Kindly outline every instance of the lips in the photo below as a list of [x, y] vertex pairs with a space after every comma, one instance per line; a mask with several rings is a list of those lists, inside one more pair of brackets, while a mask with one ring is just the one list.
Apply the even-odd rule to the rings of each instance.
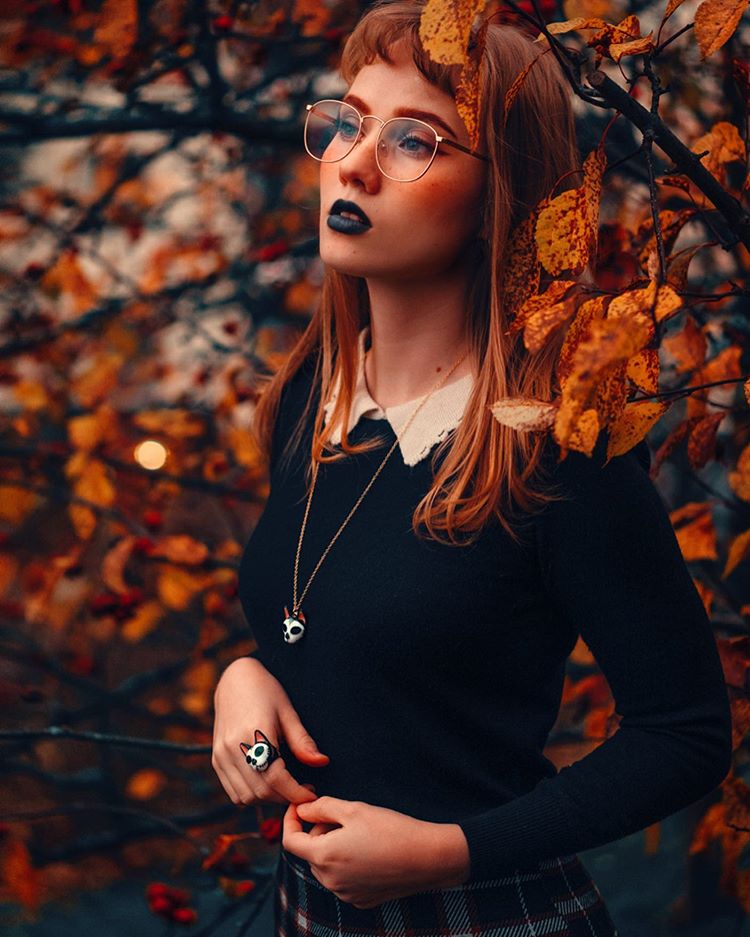
[[342, 199], [337, 199], [331, 207], [329, 214], [341, 214], [345, 212], [351, 213], [358, 217], [364, 224], [371, 226], [371, 222], [365, 212], [354, 202]]

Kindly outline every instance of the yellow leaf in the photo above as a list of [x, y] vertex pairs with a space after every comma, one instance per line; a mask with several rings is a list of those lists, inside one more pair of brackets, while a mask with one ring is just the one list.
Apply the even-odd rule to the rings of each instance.
[[580, 415], [596, 385], [610, 370], [629, 359], [645, 345], [649, 336], [649, 328], [643, 317], [636, 317], [627, 329], [623, 329], [621, 323], [607, 319], [592, 319], [586, 332], [573, 353], [569, 374], [563, 386], [561, 403], [557, 413], [554, 431], [555, 439], [561, 447], [566, 447]]
[[38, 411], [47, 407], [49, 403], [49, 398], [45, 387], [39, 382], [27, 379], [21, 379], [12, 386], [13, 395], [22, 403], [25, 409], [33, 411]]
[[138, 9], [137, 0], [104, 0], [99, 13], [99, 21], [94, 31], [94, 40], [108, 47], [113, 56], [119, 58], [126, 56], [130, 51], [136, 41], [138, 29]]
[[73, 490], [76, 495], [100, 507], [108, 507], [114, 503], [116, 495], [114, 486], [109, 476], [109, 469], [99, 459], [90, 459], [83, 471], [78, 477], [73, 486]]
[[629, 290], [614, 298], [608, 307], [607, 318], [612, 320], [626, 318], [636, 314], [642, 314], [649, 317], [654, 316], [657, 322], [667, 319], [683, 307], [684, 302], [671, 286], [664, 284], [658, 284], [656, 280], [651, 280], [647, 287]]
[[72, 299], [75, 312], [80, 314], [90, 309], [95, 305], [98, 298], [98, 291], [85, 274], [80, 264], [77, 254], [71, 250], [64, 250], [54, 265], [46, 271], [41, 281], [41, 287], [55, 298], [62, 293], [69, 295]]
[[71, 379], [70, 388], [71, 396], [78, 400], [84, 408], [93, 409], [97, 404], [111, 393], [117, 383], [124, 359], [119, 353], [111, 352], [99, 353], [85, 363], [89, 365], [83, 370], [76, 369], [76, 376]]
[[722, 580], [727, 578], [731, 573], [747, 555], [750, 548], [750, 528], [731, 540], [727, 559], [725, 567], [721, 575]]
[[464, 64], [467, 56], [470, 34], [476, 16], [484, 9], [485, 0], [465, 0], [461, 3], [454, 0], [428, 0], [421, 13], [419, 29], [419, 39], [425, 51], [433, 61], [444, 64]]
[[68, 505], [68, 514], [79, 539], [86, 541], [92, 536], [96, 528], [97, 520], [96, 514], [88, 506], [73, 503]]
[[566, 190], [554, 198], [543, 200], [540, 204], [535, 236], [539, 259], [547, 271], [556, 276], [567, 270], [576, 276], [583, 271], [596, 244], [602, 175], [607, 162], [601, 145], [589, 153], [584, 161], [584, 182], [580, 188]]
[[131, 535], [125, 535], [105, 554], [101, 564], [101, 574], [104, 584], [112, 591], [118, 594], [122, 594], [128, 591], [128, 587], [124, 580], [124, 569], [130, 557], [136, 541], [135, 537]]
[[543, 348], [550, 334], [565, 322], [575, 311], [572, 298], [568, 297], [562, 302], [536, 310], [533, 314], [528, 317], [524, 331], [524, 344], [529, 352], [535, 353]]
[[701, 158], [702, 165], [716, 178], [721, 182], [725, 180], [724, 165], [734, 161], [745, 162], [745, 145], [736, 126], [726, 121], [720, 121], [713, 126], [709, 133], [703, 135], [694, 141], [690, 148], [693, 153], [700, 154], [708, 150], [708, 153]]
[[183, 409], [145, 410], [134, 416], [133, 423], [148, 432], [161, 433], [176, 439], [185, 439], [199, 437], [205, 430], [205, 422], [203, 418]]
[[128, 780], [125, 787], [126, 795], [132, 799], [143, 801], [153, 799], [167, 786], [167, 779], [164, 773], [157, 769], [145, 768], [135, 772]]
[[627, 377], [631, 380], [645, 393], [650, 394], [657, 393], [660, 373], [659, 355], [657, 349], [645, 349], [628, 359], [626, 371]]
[[656, 47], [652, 38], [653, 31], [646, 36], [620, 43], [611, 43], [609, 47], [609, 52], [611, 57], [614, 61], [619, 63], [622, 57], [628, 55], [634, 55], [650, 53]]
[[120, 633], [124, 640], [130, 643], [137, 643], [153, 631], [163, 616], [164, 610], [158, 601], [152, 600], [139, 605], [132, 616], [125, 621], [120, 629]]
[[580, 416], [574, 430], [568, 440], [568, 448], [585, 453], [587, 456], [591, 456], [599, 434], [600, 426], [597, 412], [595, 408], [591, 408], [584, 411]]
[[185, 610], [195, 595], [209, 585], [211, 581], [210, 575], [200, 575], [181, 568], [168, 565], [161, 572], [157, 580], [157, 590], [159, 598], [164, 605], [173, 610]]
[[723, 46], [733, 34], [748, 4], [748, 0], [703, 0], [695, 12], [694, 21], [694, 27], [701, 55], [704, 60]]
[[750, 443], [743, 448], [743, 449], [737, 461], [736, 470], [729, 472], [727, 477], [730, 486], [737, 496], [743, 500], [750, 501]]
[[179, 563], [196, 565], [204, 562], [208, 556], [208, 547], [204, 544], [187, 535], [169, 535], [161, 538], [155, 543], [149, 554], [150, 557], [163, 557], [175, 563]]
[[554, 305], [567, 295], [576, 284], [571, 280], [555, 280], [549, 284], [543, 293], [530, 296], [520, 307], [510, 328], [511, 334], [524, 327], [528, 319], [536, 312], [547, 309]]
[[684, 558], [688, 562], [706, 559], [713, 560], [718, 558], [716, 547], [716, 536], [710, 504], [703, 502], [699, 503], [691, 502], [679, 509], [670, 513], [670, 520], [674, 524], [683, 517], [693, 517], [691, 521], [675, 529], [675, 534]]
[[18, 526], [35, 510], [42, 500], [39, 494], [26, 488], [10, 484], [0, 484], [0, 520], [7, 522], [14, 526]]
[[520, 432], [538, 431], [550, 428], [553, 424], [556, 410], [556, 404], [535, 399], [530, 397], [519, 396], [512, 398], [505, 398], [497, 401], [490, 406], [492, 414], [499, 423], [510, 427]]
[[532, 211], [530, 215], [514, 229], [511, 235], [508, 250], [508, 260], [504, 273], [504, 288], [506, 309], [512, 333], [515, 329], [514, 319], [519, 310], [528, 299], [537, 294], [540, 278], [541, 266], [538, 260], [535, 240], [536, 212]]
[[668, 402], [638, 401], [626, 406], [621, 417], [613, 424], [609, 428], [607, 452], [607, 461], [613, 457], [620, 455], [628, 451], [645, 437], [652, 427], [661, 417], [669, 407]]

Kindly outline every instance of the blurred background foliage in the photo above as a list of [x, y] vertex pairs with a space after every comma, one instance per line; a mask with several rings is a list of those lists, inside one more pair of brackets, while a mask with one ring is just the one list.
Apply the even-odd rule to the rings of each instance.
[[[255, 647], [236, 597], [237, 560], [268, 495], [268, 477], [250, 432], [258, 375], [276, 370], [315, 308], [323, 275], [318, 253], [318, 167], [301, 146], [304, 103], [344, 93], [337, 65], [344, 40], [368, 4], [351, 0], [256, 2], [169, 0], [5, 0], [0, 15], [0, 697], [3, 707], [0, 849], [0, 894], [3, 923], [24, 933], [81, 933], [81, 923], [45, 925], [54, 904], [115, 887], [122, 933], [143, 913], [142, 932], [163, 933], [180, 924], [197, 933], [257, 931], [278, 849], [280, 810], [271, 805], [242, 812], [229, 802], [210, 765], [213, 689], [225, 664]], [[707, 934], [731, 920], [738, 935], [750, 900], [737, 866], [738, 847], [727, 865], [726, 826], [705, 803], [622, 843], [591, 853], [592, 869], [627, 937], [672, 932]], [[716, 54], [704, 60], [689, 34], [660, 52], [661, 117], [688, 146], [720, 120], [735, 123], [747, 141], [747, 101], [735, 62], [748, 59], [747, 14], [735, 34]], [[624, 235], [649, 226], [649, 175], [633, 125], [621, 118], [607, 132], [609, 174], [602, 195], [598, 262], [600, 288], [618, 291], [639, 271]], [[612, 695], [582, 642], [569, 660], [564, 700], [547, 752], [558, 765], [580, 757], [614, 730]], [[706, 516], [682, 535], [686, 559], [699, 565], [698, 584], [724, 640], [723, 659], [744, 686], [747, 630], [744, 565], [724, 583], [706, 545]], [[680, 456], [664, 464], [658, 484], [673, 504], [710, 497], [722, 542], [750, 521], [716, 492], [727, 466], [709, 465], [701, 479]], [[644, 34], [662, 21], [664, 4], [622, 0], [528, 1], [516, 6], [549, 22], [586, 14], [614, 22], [637, 13]], [[713, 357], [727, 347], [746, 348], [748, 299], [716, 297], [697, 318]], [[693, 257], [690, 276], [706, 296], [748, 278], [748, 253], [714, 248]], [[575, 100], [582, 156], [596, 146], [612, 113]], [[706, 239], [706, 212], [681, 225], [682, 247]], [[723, 183], [739, 193], [748, 168], [717, 163]], [[688, 0], [669, 19], [673, 34], [690, 25], [697, 4]], [[517, 12], [498, 2], [484, 8], [497, 22], [520, 22]], [[632, 75], [632, 59], [600, 66], [615, 80]], [[717, 388], [711, 405], [729, 410], [737, 385]], [[617, 888], [642, 876], [662, 889]], [[668, 211], [677, 191], [663, 188], [660, 207]], [[573, 32], [565, 43], [585, 47]]]

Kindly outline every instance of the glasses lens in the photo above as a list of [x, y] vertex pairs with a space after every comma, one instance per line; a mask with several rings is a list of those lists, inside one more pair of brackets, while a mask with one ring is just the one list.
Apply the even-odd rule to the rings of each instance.
[[400, 118], [389, 121], [382, 129], [378, 146], [378, 157], [382, 170], [390, 177], [400, 181], [411, 181], [421, 175], [429, 164], [437, 148], [437, 139], [435, 133], [428, 125], [410, 118]]
[[316, 103], [308, 113], [305, 128], [305, 144], [312, 156], [322, 161], [334, 161], [342, 158], [349, 152], [356, 140], [359, 128], [359, 113], [348, 105], [341, 102], [328, 100]]

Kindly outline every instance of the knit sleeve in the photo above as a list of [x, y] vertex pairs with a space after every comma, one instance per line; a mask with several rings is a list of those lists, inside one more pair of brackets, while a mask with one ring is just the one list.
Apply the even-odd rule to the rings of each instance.
[[645, 442], [604, 465], [606, 444], [602, 436], [591, 458], [572, 450], [553, 472], [569, 497], [550, 504], [535, 518], [536, 546], [542, 580], [552, 614], [586, 641], [611, 689], [620, 721], [615, 733], [582, 759], [539, 782], [531, 791], [495, 809], [458, 821], [469, 845], [472, 878], [485, 878], [534, 861], [594, 848], [642, 829], [709, 794], [727, 776], [731, 761], [731, 718], [727, 692], [712, 626], [686, 566], [664, 504], [648, 473], [648, 448]]

